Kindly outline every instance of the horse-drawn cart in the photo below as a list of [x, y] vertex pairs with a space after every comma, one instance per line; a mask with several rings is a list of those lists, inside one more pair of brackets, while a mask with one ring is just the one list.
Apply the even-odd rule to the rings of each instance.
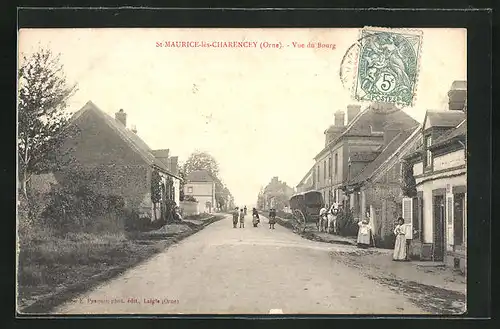
[[319, 213], [324, 204], [322, 193], [317, 191], [308, 191], [306, 192], [298, 193], [292, 196], [289, 201], [292, 212], [294, 219], [294, 229], [296, 232], [303, 233], [308, 225], [313, 223], [316, 224], [318, 223]]

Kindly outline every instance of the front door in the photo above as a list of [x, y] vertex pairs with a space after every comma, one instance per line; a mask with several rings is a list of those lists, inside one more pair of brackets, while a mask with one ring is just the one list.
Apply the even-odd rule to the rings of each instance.
[[433, 255], [434, 261], [444, 261], [444, 250], [445, 246], [444, 235], [444, 215], [445, 211], [444, 204], [444, 195], [438, 195], [434, 197], [433, 203], [434, 229], [434, 251]]

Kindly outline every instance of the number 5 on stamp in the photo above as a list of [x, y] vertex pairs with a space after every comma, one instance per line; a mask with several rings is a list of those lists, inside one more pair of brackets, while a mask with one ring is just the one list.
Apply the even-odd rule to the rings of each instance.
[[420, 57], [422, 42], [422, 32], [417, 30], [369, 28], [365, 28], [361, 30], [359, 55], [357, 65], [356, 80], [354, 94], [356, 100], [363, 101], [393, 103], [404, 106], [413, 106], [418, 78]]

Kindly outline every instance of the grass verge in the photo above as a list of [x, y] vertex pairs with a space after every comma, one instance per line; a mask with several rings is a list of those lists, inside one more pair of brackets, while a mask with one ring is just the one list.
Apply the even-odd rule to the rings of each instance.
[[122, 234], [104, 234], [72, 233], [62, 237], [57, 237], [47, 232], [42, 232], [29, 239], [20, 239], [18, 262], [18, 309], [21, 314], [49, 313], [52, 309], [103, 282], [111, 279], [162, 251], [179, 241], [197, 232], [210, 224], [223, 218], [221, 215], [217, 215], [190, 230], [158, 240], [133, 239]]

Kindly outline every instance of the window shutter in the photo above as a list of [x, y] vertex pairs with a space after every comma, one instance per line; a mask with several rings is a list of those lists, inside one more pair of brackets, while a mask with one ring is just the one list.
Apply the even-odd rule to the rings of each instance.
[[451, 195], [447, 197], [446, 202], [446, 209], [447, 229], [447, 244], [451, 246], [454, 244], [454, 240], [453, 219], [453, 195]]
[[411, 240], [413, 236], [412, 232], [413, 222], [413, 200], [412, 198], [408, 198], [404, 197], [402, 203], [402, 213], [405, 225], [406, 233], [406, 238]]

